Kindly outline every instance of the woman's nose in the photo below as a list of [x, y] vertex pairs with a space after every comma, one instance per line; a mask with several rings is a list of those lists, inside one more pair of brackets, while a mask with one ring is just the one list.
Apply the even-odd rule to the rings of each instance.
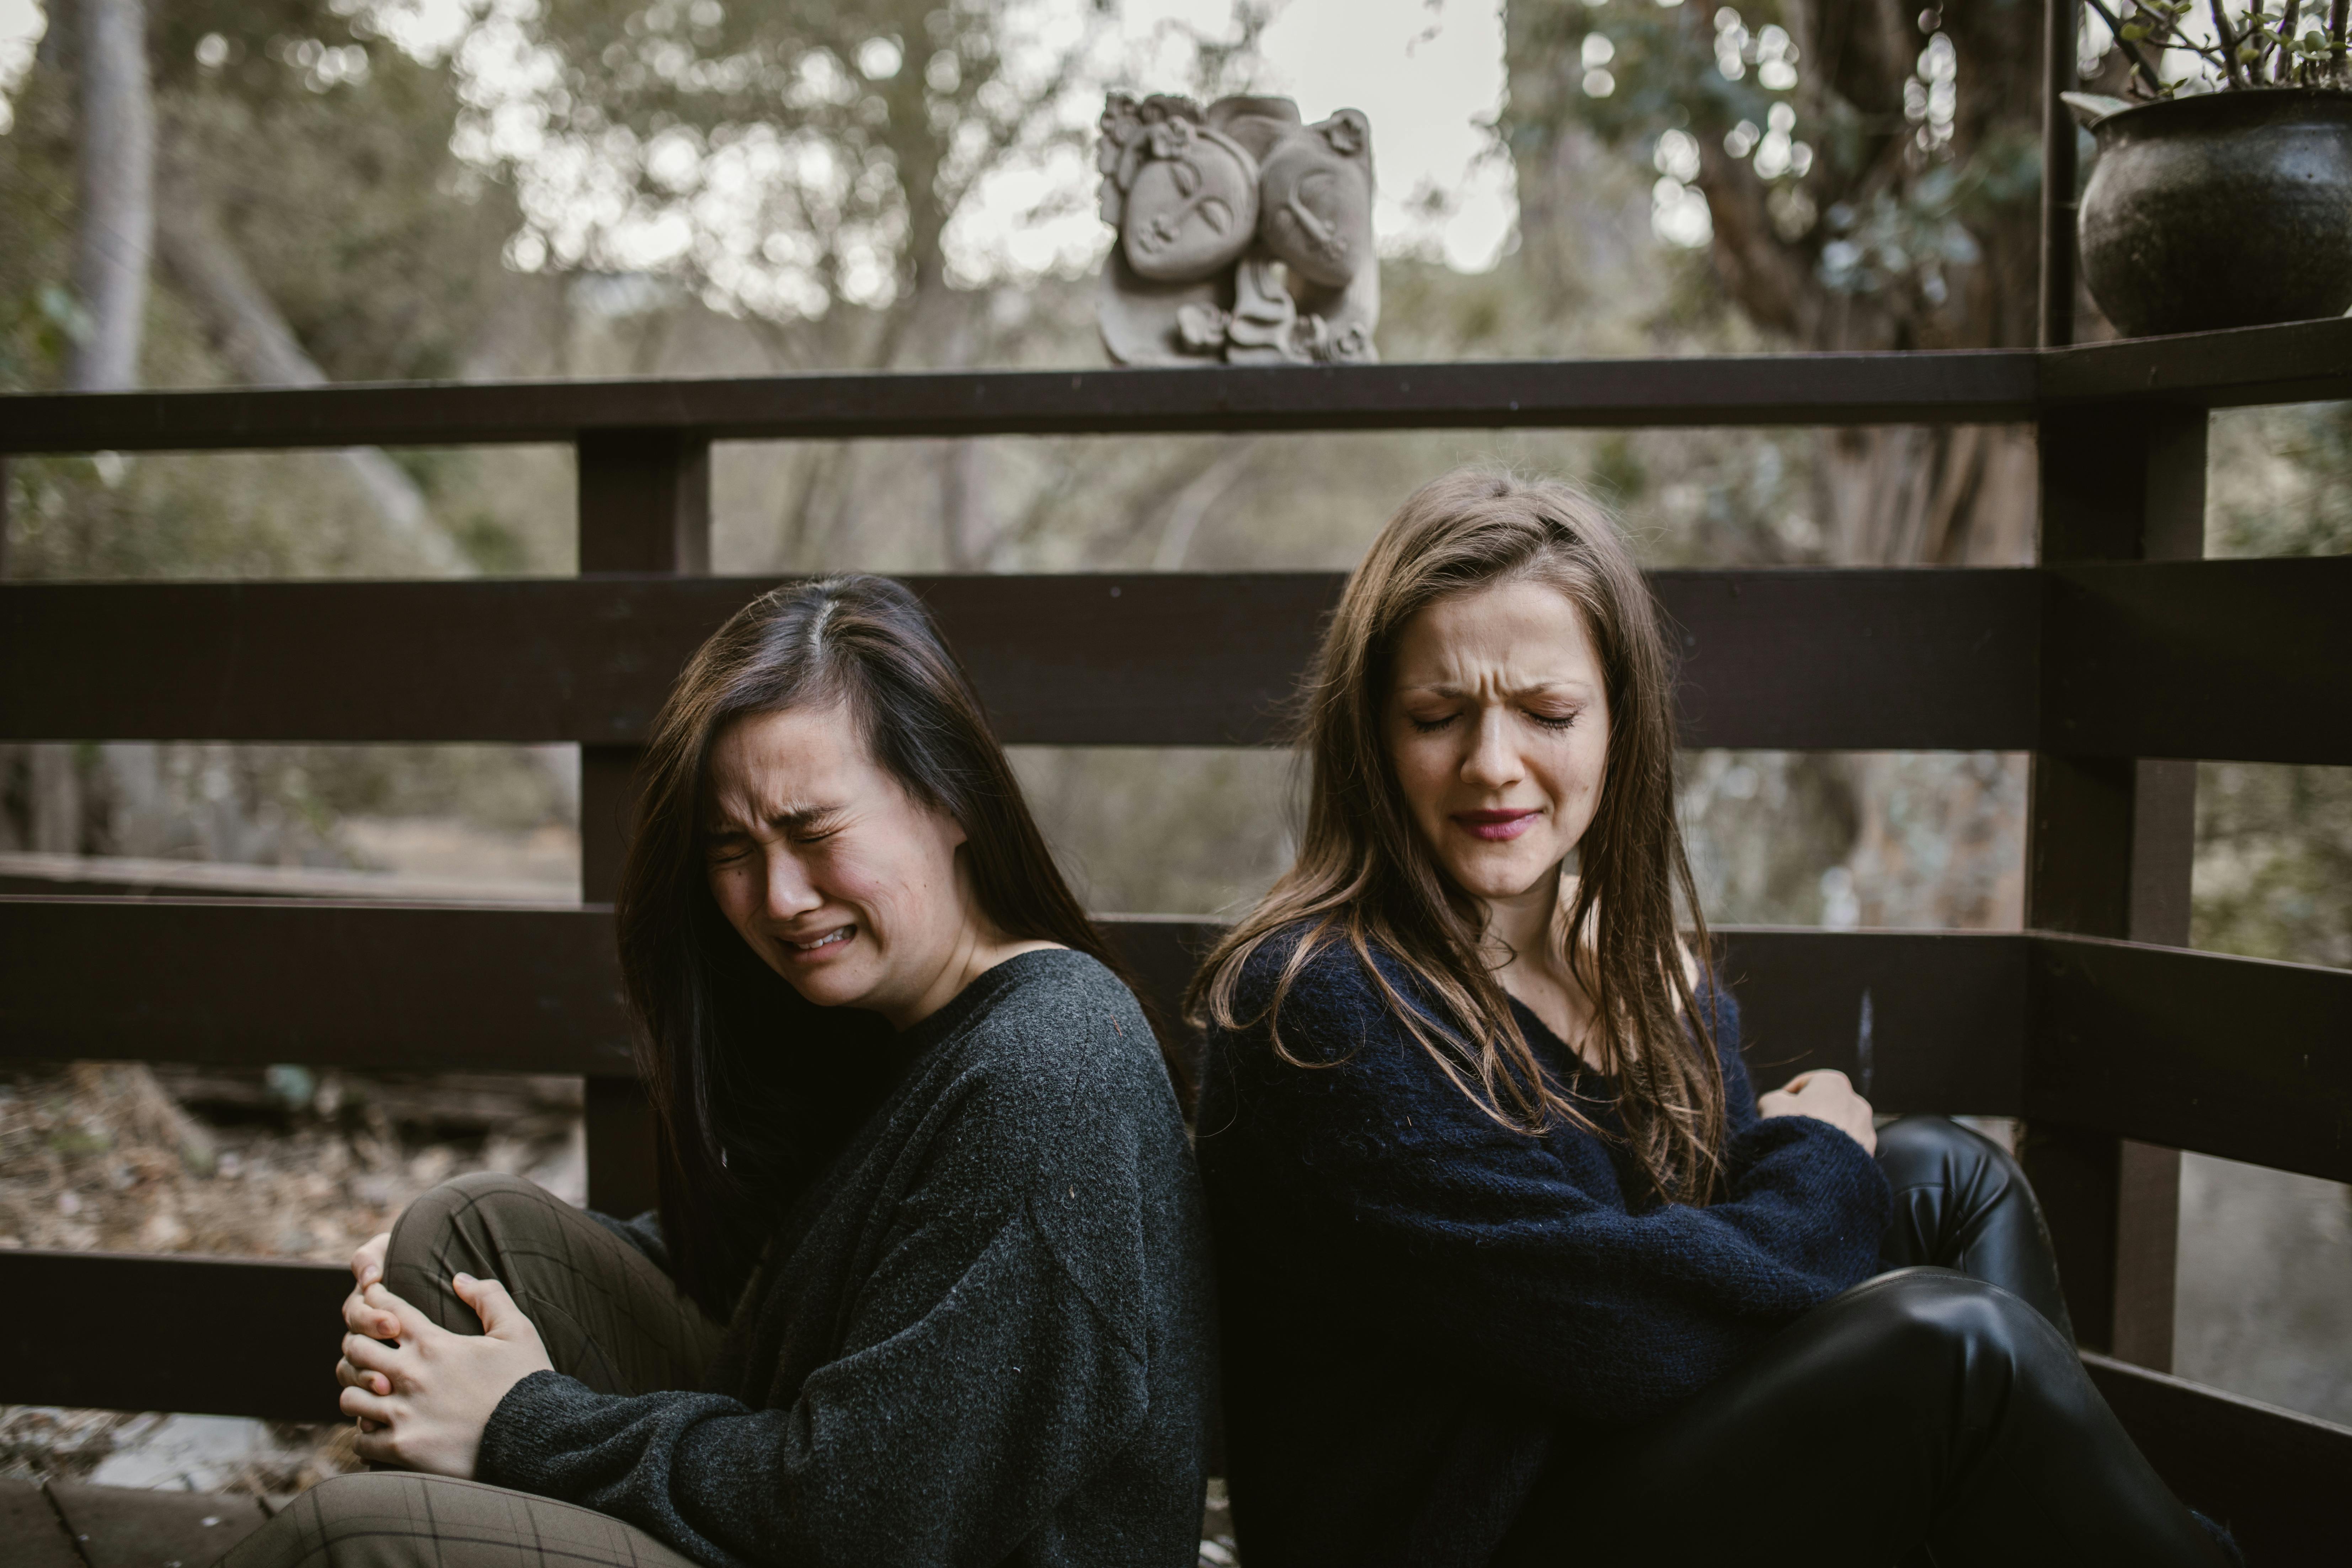
[[779, 848], [772, 848], [767, 855], [765, 883], [766, 913], [772, 919], [785, 921], [818, 907], [823, 901], [796, 856]]
[[1481, 713], [1472, 738], [1472, 747], [1463, 764], [1462, 775], [1465, 782], [1486, 788], [1499, 788], [1517, 782], [1523, 772], [1517, 749], [1510, 745], [1506, 715], [1496, 710]]

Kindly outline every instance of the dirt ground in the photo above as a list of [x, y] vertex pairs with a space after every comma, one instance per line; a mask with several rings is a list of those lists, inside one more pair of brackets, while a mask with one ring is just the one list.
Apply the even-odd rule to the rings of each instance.
[[[486, 1168], [525, 1175], [573, 1202], [585, 1201], [585, 1166], [579, 1079], [456, 1075], [364, 1078], [281, 1068], [249, 1072], [88, 1063], [18, 1070], [0, 1079], [0, 1247], [289, 1258], [337, 1262], [392, 1222], [415, 1197], [452, 1174]], [[264, 1423], [222, 1417], [0, 1406], [0, 1476], [258, 1493], [290, 1493], [357, 1466], [347, 1426]]]

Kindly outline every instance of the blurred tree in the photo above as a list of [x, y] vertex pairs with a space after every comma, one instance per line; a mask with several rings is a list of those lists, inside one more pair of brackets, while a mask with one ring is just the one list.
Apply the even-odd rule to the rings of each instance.
[[[1748, 10], [1633, 0], [1507, 0], [1509, 101], [1500, 127], [1520, 174], [1523, 248], [1557, 299], [1576, 300], [1574, 195], [1545, 197], [1581, 134], [1654, 163], [1653, 218], [1664, 237], [1704, 252], [1723, 293], [1754, 326], [1794, 347], [1822, 351], [2030, 345], [2034, 340], [2038, 244], [2040, 5], [2018, 0], [1918, 11], [1861, 0], [1751, 0]], [[1815, 480], [1832, 558], [1853, 563], [2009, 562], [2026, 558], [2035, 508], [2030, 437], [2019, 429], [1883, 427], [1836, 432], [1816, 456]]]
[[[819, 0], [730, 5], [708, 0], [554, 0], [535, 15], [494, 16], [477, 31], [480, 54], [502, 47], [506, 79], [530, 85], [476, 118], [460, 142], [511, 171], [525, 205], [516, 249], [529, 266], [661, 271], [759, 334], [776, 367], [964, 365], [989, 356], [989, 294], [950, 276], [949, 237], [959, 212], [1009, 160], [1044, 161], [1060, 150], [1071, 174], [1085, 169], [1084, 122], [1058, 113], [1108, 8], [1105, 0], [1058, 7], [888, 0], [851, 7]], [[972, 443], [926, 443], [942, 557], [957, 569], [985, 565], [1003, 531]], [[869, 466], [863, 454], [830, 447], [793, 464], [782, 531], [796, 542], [838, 532]], [[1091, 200], [1091, 178], [1051, 182], [1034, 216]]]
[[139, 385], [154, 214], [155, 116], [148, 67], [145, 0], [77, 0], [80, 125], [79, 203], [73, 288], [83, 316], [66, 380], [69, 390], [116, 391]]
[[[950, 279], [948, 237], [960, 210], [1010, 158], [1038, 162], [1058, 148], [1084, 155], [1088, 129], [1057, 115], [1109, 8], [1107, 0], [1059, 6], [885, 0], [852, 7], [814, 0], [730, 6], [705, 0], [551, 0], [541, 8], [494, 10], [460, 59], [496, 68], [504, 85], [463, 130], [461, 142], [477, 158], [511, 172], [524, 195], [524, 226], [516, 246], [530, 264], [620, 271], [656, 268], [684, 280], [696, 297], [755, 326], [784, 365], [905, 364], [955, 357], [956, 323], [974, 279]], [[1043, 197], [1039, 214], [1092, 202], [1090, 180]]]

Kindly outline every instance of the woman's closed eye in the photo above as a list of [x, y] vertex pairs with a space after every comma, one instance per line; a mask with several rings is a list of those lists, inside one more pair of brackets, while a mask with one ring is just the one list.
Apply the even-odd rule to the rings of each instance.
[[[1562, 711], [1528, 709], [1522, 710], [1525, 718], [1547, 731], [1564, 731], [1573, 727], [1580, 714], [1574, 709]], [[1407, 712], [1406, 717], [1418, 733], [1435, 734], [1447, 729], [1460, 716], [1458, 712], [1419, 714]]]

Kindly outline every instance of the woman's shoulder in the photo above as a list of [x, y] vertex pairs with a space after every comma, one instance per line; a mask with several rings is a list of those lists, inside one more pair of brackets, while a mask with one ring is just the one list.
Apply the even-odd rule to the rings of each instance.
[[1395, 954], [1375, 940], [1368, 940], [1360, 951], [1344, 931], [1326, 922], [1300, 921], [1265, 934], [1241, 960], [1233, 985], [1234, 1015], [1244, 1023], [1262, 1022], [1278, 1012], [1285, 1020], [1294, 1009], [1313, 1015], [1386, 1014], [1390, 1006], [1382, 981], [1391, 987], [1409, 982], [1406, 968]]
[[1032, 1099], [1068, 1098], [1077, 1102], [1123, 1083], [1150, 1089], [1165, 1077], [1155, 1036], [1135, 994], [1103, 963], [1087, 953], [1056, 946], [1026, 951], [1000, 963], [973, 984], [988, 989], [962, 1026], [954, 1054], [963, 1067], [979, 1070], [999, 1086]]
[[1399, 952], [1372, 938], [1359, 942], [1342, 929], [1303, 921], [1268, 933], [1241, 963], [1223, 1016], [1230, 1024], [1209, 1031], [1212, 1058], [1279, 1060], [1291, 1067], [1350, 1067], [1341, 1077], [1422, 1076], [1435, 1068], [1423, 1037], [1454, 1039], [1464, 1027], [1432, 994], [1432, 988]]

